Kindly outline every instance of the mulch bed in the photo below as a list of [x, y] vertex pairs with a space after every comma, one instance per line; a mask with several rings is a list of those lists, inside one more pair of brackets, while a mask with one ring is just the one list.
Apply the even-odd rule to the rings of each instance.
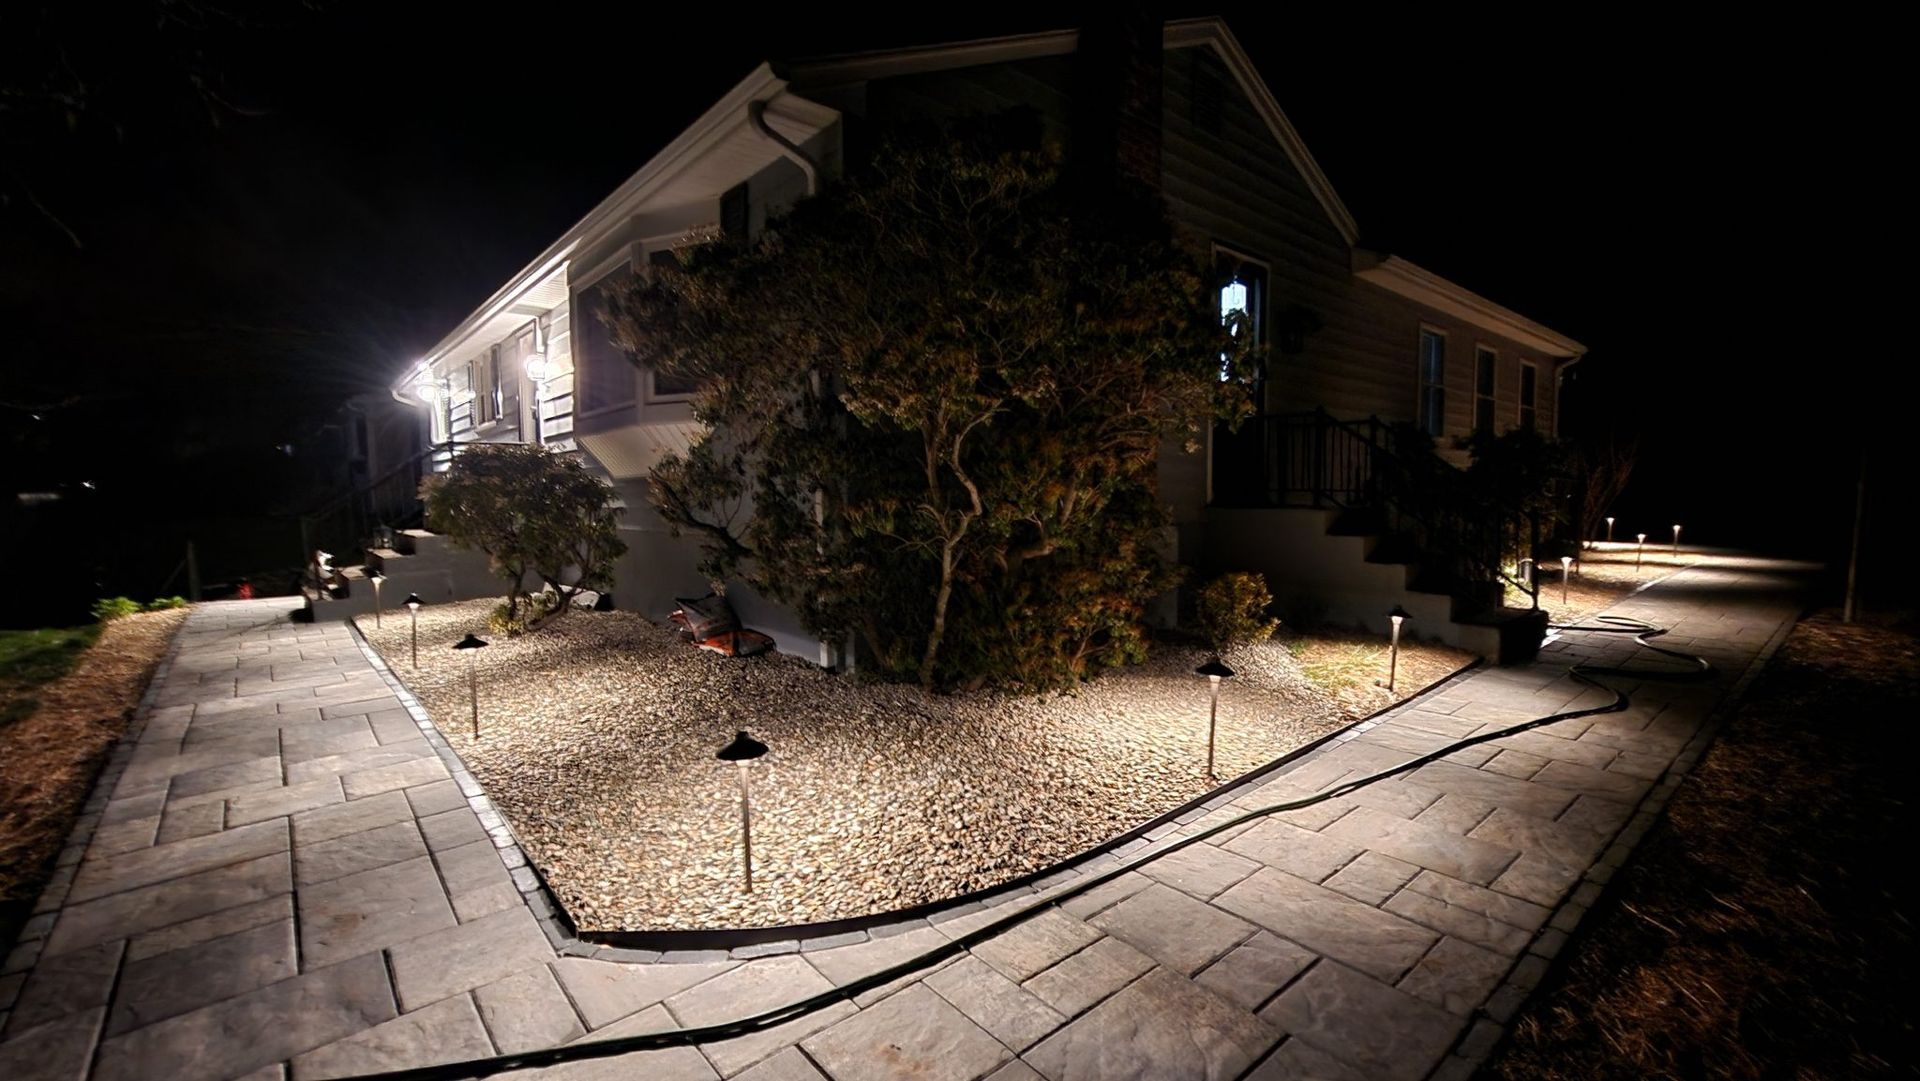
[[1517, 1020], [1512, 1037], [1480, 1075], [1502, 1081], [1675, 1078], [1739, 1081], [1764, 1078], [1829, 1079], [1910, 1076], [1913, 1064], [1911, 815], [1912, 721], [1920, 712], [1920, 642], [1913, 626], [1846, 624], [1822, 615], [1800, 623], [1596, 909], [1556, 978]]
[[119, 617], [105, 626], [97, 640], [66, 675], [35, 690], [38, 708], [0, 731], [0, 944], [11, 943], [38, 895], [54, 859], [70, 831], [106, 753], [124, 731], [172, 637], [187, 616], [186, 608]]

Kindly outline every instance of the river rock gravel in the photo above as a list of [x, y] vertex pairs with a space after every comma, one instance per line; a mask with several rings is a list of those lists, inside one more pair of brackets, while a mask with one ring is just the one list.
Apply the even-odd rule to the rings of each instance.
[[[521, 638], [485, 635], [490, 599], [426, 607], [419, 614], [420, 668], [410, 668], [406, 618], [359, 619], [361, 629], [416, 695], [500, 809], [578, 927], [594, 931], [770, 926], [833, 920], [917, 906], [998, 885], [1069, 858], [1206, 792], [1207, 684], [1191, 670], [1206, 657], [1193, 648], [1161, 645], [1144, 666], [1104, 675], [1073, 693], [1024, 698], [995, 692], [928, 696], [916, 688], [830, 674], [798, 658], [771, 654], [743, 661], [696, 650], [665, 628], [628, 612], [575, 612]], [[1227, 656], [1240, 675], [1222, 685], [1217, 774], [1230, 779], [1338, 728], [1347, 719], [1334, 699], [1301, 675], [1285, 647], [1269, 642]], [[751, 767], [755, 892], [742, 890], [738, 772], [713, 754], [742, 728], [771, 749]], [[473, 652], [480, 697], [480, 737], [470, 731], [466, 657], [450, 646], [471, 630], [491, 639], [491, 647]]]

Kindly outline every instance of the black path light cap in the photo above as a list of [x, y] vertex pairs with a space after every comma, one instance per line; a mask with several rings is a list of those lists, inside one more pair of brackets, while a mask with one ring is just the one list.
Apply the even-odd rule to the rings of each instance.
[[469, 632], [461, 641], [455, 644], [454, 649], [459, 650], [467, 650], [487, 647], [490, 643], [477, 637]]
[[1196, 674], [1209, 677], [1230, 678], [1236, 674], [1234, 670], [1223, 662], [1220, 658], [1216, 657], [1195, 669]]
[[416, 609], [424, 605], [424, 601], [419, 597], [417, 593], [410, 593], [402, 603], [405, 607]]
[[1411, 618], [1410, 613], [1405, 610], [1403, 606], [1396, 604], [1389, 614], [1389, 618], [1397, 618], [1403, 620]]
[[739, 730], [733, 740], [716, 753], [716, 758], [723, 761], [750, 761], [764, 755], [768, 749], [766, 745], [753, 738], [744, 730]]
[[375, 569], [370, 572], [367, 577], [371, 581], [377, 583], [385, 581], [386, 577], [381, 570]]

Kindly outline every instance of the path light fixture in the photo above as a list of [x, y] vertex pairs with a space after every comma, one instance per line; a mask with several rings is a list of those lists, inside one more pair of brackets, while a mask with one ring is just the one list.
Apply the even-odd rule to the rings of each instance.
[[1678, 557], [1680, 539], [1682, 527], [1679, 523], [1672, 526], [1673, 534], [1673, 541], [1672, 552], [1673, 556]]
[[1611, 516], [1605, 518], [1607, 529], [1606, 539], [1610, 544], [1613, 540], [1614, 525], [1616, 519]]
[[1637, 534], [1638, 547], [1636, 553], [1636, 573], [1640, 570], [1642, 561], [1644, 554], [1644, 547], [1647, 536], [1644, 532]]
[[375, 569], [369, 573], [368, 578], [373, 590], [375, 603], [376, 628], [380, 628], [382, 619], [381, 588], [386, 578], [382, 571]]
[[452, 647], [458, 651], [467, 651], [469, 683], [472, 718], [472, 736], [477, 740], [480, 734], [478, 717], [477, 694], [477, 678], [475, 660], [476, 656], [475, 651], [491, 644], [470, 633]]
[[413, 669], [418, 670], [418, 654], [417, 613], [424, 603], [417, 593], [410, 593], [403, 603], [410, 613], [411, 631], [411, 653]]
[[1532, 588], [1534, 584], [1535, 561], [1530, 557], [1524, 557], [1519, 561], [1517, 569], [1525, 586]]
[[753, 893], [753, 879], [751, 845], [751, 816], [749, 763], [767, 753], [768, 746], [752, 738], [745, 730], [739, 730], [733, 740], [719, 750], [715, 757], [719, 760], [737, 763], [741, 798], [741, 831], [745, 888], [745, 892]]
[[1397, 675], [1397, 653], [1403, 624], [1411, 615], [1400, 605], [1396, 604], [1389, 614], [1391, 626], [1389, 676], [1386, 686], [1390, 694], [1394, 692]]
[[1207, 777], [1212, 780], [1215, 776], [1215, 752], [1218, 698], [1221, 681], [1235, 676], [1235, 671], [1217, 656], [1195, 669], [1196, 674], [1207, 676], [1210, 686], [1210, 708], [1207, 762]]
[[1573, 561], [1572, 557], [1563, 555], [1560, 560], [1562, 566], [1563, 606], [1567, 604], [1570, 573], [1570, 568]]

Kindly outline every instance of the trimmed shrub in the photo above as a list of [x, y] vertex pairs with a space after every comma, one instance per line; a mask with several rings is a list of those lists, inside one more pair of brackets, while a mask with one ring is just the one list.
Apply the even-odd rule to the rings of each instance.
[[1228, 572], [1210, 581], [1198, 591], [1195, 606], [1196, 627], [1216, 652], [1224, 652], [1236, 646], [1258, 643], [1269, 638], [1278, 627], [1280, 621], [1267, 615], [1272, 601], [1264, 576], [1251, 572]]
[[91, 611], [93, 616], [97, 621], [106, 622], [120, 617], [139, 613], [142, 609], [140, 603], [124, 596], [98, 599], [93, 605]]

